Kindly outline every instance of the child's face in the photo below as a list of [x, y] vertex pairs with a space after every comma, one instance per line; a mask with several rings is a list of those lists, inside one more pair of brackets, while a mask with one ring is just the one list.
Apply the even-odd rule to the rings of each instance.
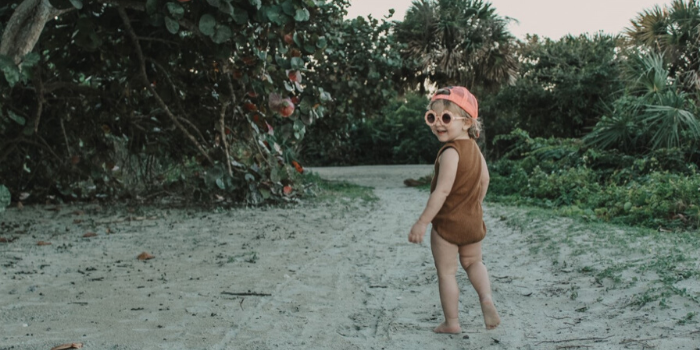
[[460, 139], [469, 139], [468, 130], [472, 123], [470, 118], [466, 118], [462, 119], [458, 118], [452, 118], [452, 121], [446, 125], [442, 122], [442, 116], [447, 110], [454, 116], [461, 116], [458, 107], [451, 106], [448, 108], [444, 108], [443, 104], [437, 102], [432, 109], [435, 113], [437, 117], [435, 123], [429, 126], [434, 135], [435, 134], [440, 142], [447, 142]]

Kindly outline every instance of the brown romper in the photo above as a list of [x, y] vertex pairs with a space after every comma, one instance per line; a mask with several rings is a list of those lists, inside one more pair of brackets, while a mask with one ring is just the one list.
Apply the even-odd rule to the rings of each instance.
[[479, 196], [481, 191], [481, 174], [482, 168], [481, 153], [474, 139], [448, 141], [439, 151], [435, 164], [435, 173], [431, 185], [431, 193], [435, 190], [439, 173], [439, 157], [446, 148], [454, 148], [459, 155], [459, 162], [454, 184], [441, 209], [432, 221], [432, 226], [441, 237], [449, 242], [460, 246], [480, 242], [486, 236], [486, 228], [483, 219], [483, 212]]

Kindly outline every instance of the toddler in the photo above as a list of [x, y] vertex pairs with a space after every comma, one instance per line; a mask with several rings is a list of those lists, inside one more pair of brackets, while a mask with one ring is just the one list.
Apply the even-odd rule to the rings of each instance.
[[457, 255], [479, 297], [486, 329], [496, 328], [500, 323], [500, 318], [492, 300], [491, 289], [486, 267], [482, 262], [481, 242], [487, 232], [483, 219], [482, 204], [489, 182], [489, 176], [486, 163], [475, 141], [480, 131], [480, 123], [478, 119], [478, 101], [465, 87], [456, 86], [439, 89], [431, 99], [425, 119], [431, 130], [444, 145], [439, 151], [435, 164], [435, 173], [431, 185], [431, 193], [426, 207], [416, 223], [412, 227], [408, 238], [411, 243], [421, 243], [425, 234], [428, 223], [432, 223], [431, 240], [432, 252], [438, 275], [439, 291], [445, 321], [433, 330], [437, 333], [460, 333], [461, 329], [458, 317], [458, 306], [459, 290], [456, 279], [457, 265]]

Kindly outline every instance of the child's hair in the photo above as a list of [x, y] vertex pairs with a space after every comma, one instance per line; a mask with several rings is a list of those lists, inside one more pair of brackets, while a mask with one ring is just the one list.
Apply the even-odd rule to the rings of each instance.
[[469, 137], [473, 139], [478, 139], [482, 129], [482, 123], [480, 119], [475, 119], [464, 110], [454, 103], [448, 100], [442, 99], [438, 99], [429, 103], [427, 110], [433, 110], [435, 106], [439, 103], [443, 109], [457, 110], [461, 117], [469, 118], [472, 122], [472, 126], [468, 130]]

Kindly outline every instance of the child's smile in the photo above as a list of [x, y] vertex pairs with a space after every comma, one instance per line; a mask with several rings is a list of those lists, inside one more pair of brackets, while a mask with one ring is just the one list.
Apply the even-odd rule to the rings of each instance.
[[[439, 107], [434, 110], [438, 116], [436, 122], [430, 126], [431, 130], [437, 137], [440, 142], [447, 142], [460, 139], [470, 139], [467, 131], [470, 124], [466, 119], [454, 119], [446, 125], [443, 122], [441, 117], [445, 110]], [[455, 111], [450, 110], [448, 111], [457, 116], [460, 114]]]

